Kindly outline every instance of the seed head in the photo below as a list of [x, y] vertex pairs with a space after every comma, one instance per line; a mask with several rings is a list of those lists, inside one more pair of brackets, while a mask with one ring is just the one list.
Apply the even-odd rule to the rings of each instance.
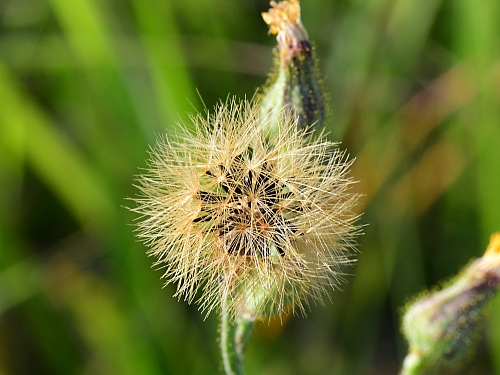
[[266, 130], [277, 118], [262, 118], [257, 107], [251, 102], [233, 100], [218, 106], [212, 114], [192, 116], [195, 132], [184, 131], [175, 141], [163, 137], [152, 151], [148, 172], [138, 177], [138, 186], [141, 192], [135, 211], [142, 215], [138, 225], [138, 235], [149, 247], [149, 254], [157, 258], [155, 265], [164, 267], [166, 283], [177, 283], [176, 296], [190, 302], [197, 297], [201, 309], [208, 313], [225, 301], [233, 312], [251, 307], [253, 315], [279, 314], [287, 309], [303, 311], [310, 301], [321, 302], [325, 293], [343, 280], [340, 266], [352, 263], [351, 251], [357, 230], [353, 223], [357, 216], [351, 211], [358, 197], [348, 191], [352, 181], [348, 175], [349, 162], [346, 154], [321, 136], [317, 138], [306, 137], [305, 130], [297, 130], [296, 119], [279, 112], [280, 131], [270, 136]]

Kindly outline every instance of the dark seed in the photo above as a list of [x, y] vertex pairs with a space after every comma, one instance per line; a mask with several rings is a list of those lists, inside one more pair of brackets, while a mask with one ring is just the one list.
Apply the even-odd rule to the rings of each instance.
[[212, 204], [219, 203], [222, 199], [223, 198], [219, 195], [211, 192], [199, 191], [198, 194], [202, 202], [208, 204]]
[[206, 215], [204, 216], [198, 217], [193, 220], [193, 223], [197, 223], [206, 222], [211, 220], [214, 218], [210, 215]]

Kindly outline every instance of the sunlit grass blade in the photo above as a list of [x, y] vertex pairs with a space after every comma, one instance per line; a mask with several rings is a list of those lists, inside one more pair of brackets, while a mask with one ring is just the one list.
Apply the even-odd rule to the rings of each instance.
[[[25, 150], [26, 161], [40, 178], [57, 196], [83, 226], [90, 224], [99, 224], [101, 231], [109, 223], [114, 214], [114, 209], [107, 194], [104, 182], [97, 172], [81, 154], [69, 139], [65, 138], [56, 129], [50, 118], [39, 109], [19, 87], [6, 69], [0, 65], [0, 99], [5, 103], [9, 103], [9, 106], [0, 106], [1, 127], [24, 126], [24, 141], [22, 146]], [[14, 143], [6, 143], [5, 146], [14, 153], [22, 147]]]

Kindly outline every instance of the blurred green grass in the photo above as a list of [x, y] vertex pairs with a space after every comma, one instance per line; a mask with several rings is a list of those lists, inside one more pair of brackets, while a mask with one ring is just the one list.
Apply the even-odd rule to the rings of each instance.
[[[264, 81], [271, 65], [274, 42], [259, 14], [268, 9], [268, 1], [208, 0], [193, 2], [173, 1], [5, 0], [0, 5], [0, 374], [212, 374], [220, 372], [216, 316], [204, 320], [195, 308], [172, 298], [173, 286], [162, 289], [161, 270], [152, 270], [143, 246], [133, 238], [134, 215], [124, 207], [134, 204], [126, 199], [135, 196], [134, 177], [144, 165], [148, 148], [159, 134], [174, 132], [179, 119], [186, 120], [188, 112], [203, 111], [231, 94], [251, 96]], [[360, 241], [359, 260], [343, 290], [332, 294], [332, 303], [313, 308], [308, 319], [293, 317], [283, 325], [260, 325], [250, 344], [246, 365], [249, 374], [395, 374], [406, 350], [399, 332], [399, 308], [414, 294], [457, 272], [459, 268], [484, 251], [490, 234], [500, 229], [500, 3], [496, 0], [438, 0], [425, 3], [417, 0], [308, 0], [303, 2], [303, 21], [316, 46], [330, 95], [333, 118], [328, 129], [333, 140], [341, 140], [356, 161], [353, 171], [358, 191], [364, 193], [361, 224], [368, 224]], [[469, 374], [500, 374], [500, 299], [493, 303], [481, 353]]]

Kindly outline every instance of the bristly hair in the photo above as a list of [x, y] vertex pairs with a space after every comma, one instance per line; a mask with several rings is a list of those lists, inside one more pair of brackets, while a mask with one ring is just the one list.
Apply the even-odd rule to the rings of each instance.
[[[138, 177], [138, 187], [141, 192], [135, 212], [139, 213], [138, 235], [149, 248], [148, 254], [157, 258], [155, 265], [164, 267], [166, 283], [177, 283], [176, 296], [190, 302], [198, 296], [201, 309], [208, 313], [226, 301], [233, 313], [251, 301], [253, 315], [267, 316], [292, 310], [304, 312], [310, 301], [321, 302], [326, 293], [343, 281], [340, 266], [353, 263], [352, 255], [359, 228], [354, 225], [357, 216], [352, 210], [359, 196], [348, 191], [352, 182], [348, 172], [351, 162], [346, 154], [322, 135], [315, 137], [305, 135], [307, 130], [297, 130], [296, 121], [289, 112], [262, 119], [255, 103], [233, 99], [220, 104], [212, 114], [192, 116], [195, 132], [185, 131], [174, 140], [162, 138], [151, 152], [148, 172]], [[281, 121], [278, 133], [269, 136], [265, 129], [277, 120]]]

